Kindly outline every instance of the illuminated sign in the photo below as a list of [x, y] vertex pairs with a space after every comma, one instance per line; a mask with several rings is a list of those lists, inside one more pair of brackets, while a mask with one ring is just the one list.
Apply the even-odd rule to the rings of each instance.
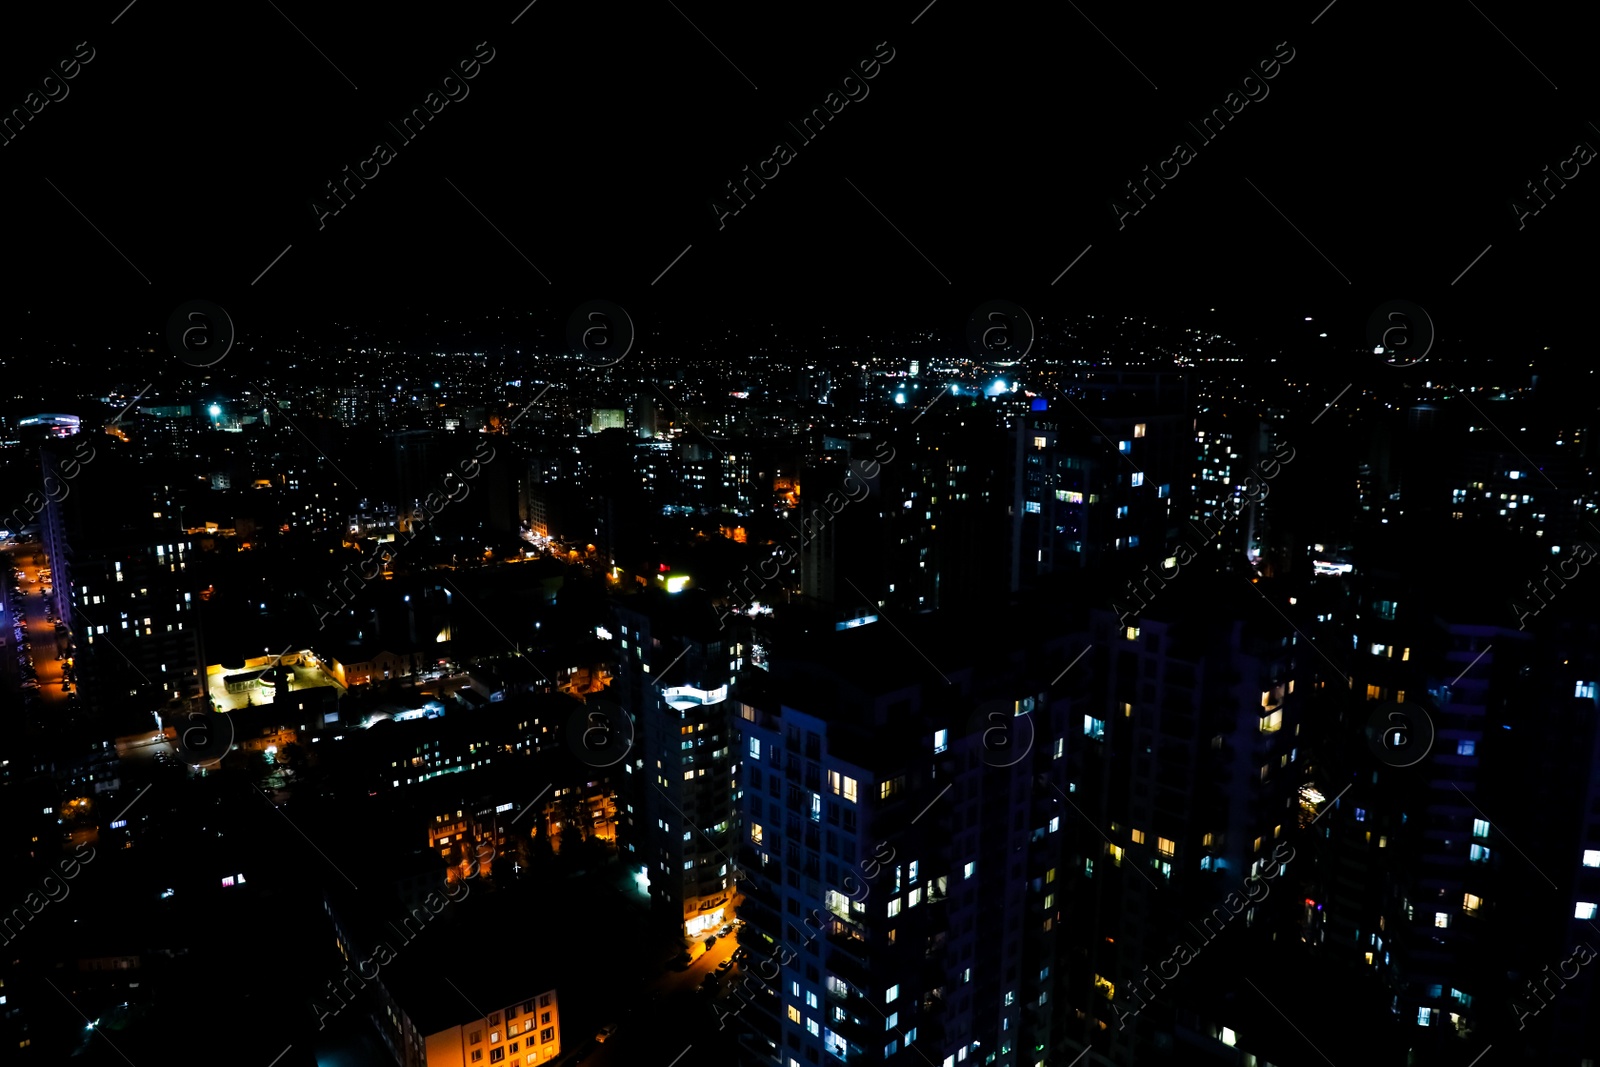
[[838, 622], [835, 627], [836, 631], [841, 631], [866, 625], [878, 621], [879, 616], [875, 615], [866, 615]]
[[500, 805], [495, 808], [496, 813], [502, 813], [513, 809], [514, 805], [513, 803], [506, 803]]
[[1320, 560], [1313, 560], [1313, 574], [1324, 576], [1335, 576], [1353, 572], [1353, 565], [1348, 563], [1331, 562]]

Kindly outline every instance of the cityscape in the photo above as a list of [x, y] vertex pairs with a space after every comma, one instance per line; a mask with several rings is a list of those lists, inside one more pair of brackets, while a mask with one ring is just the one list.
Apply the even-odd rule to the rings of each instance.
[[1305, 11], [965, 8], [954, 0], [759, 12], [723, 5], [494, 4], [414, 16], [272, 3], [233, 10], [123, 1], [30, 13], [3, 45], [17, 73], [0, 114], [0, 180], [13, 195], [0, 364], [0, 1058], [18, 1066], [237, 1062], [250, 1067], [1190, 1067], [1595, 1067], [1600, 1050], [1600, 622], [1600, 477], [1591, 280], [1574, 247], [1597, 221], [1582, 173], [1600, 131], [1577, 109], [1590, 69], [1570, 28], [1495, 7], [1411, 14], [1320, 0]]

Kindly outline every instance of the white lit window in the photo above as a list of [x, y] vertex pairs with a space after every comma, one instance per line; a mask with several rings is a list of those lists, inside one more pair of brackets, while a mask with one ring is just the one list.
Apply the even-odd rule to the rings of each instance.
[[1600, 850], [1585, 850], [1583, 853], [1582, 862], [1584, 866], [1594, 868], [1600, 868]]
[[888, 988], [885, 994], [885, 1004], [892, 1003], [898, 998], [900, 988], [898, 984]]
[[1144, 481], [1144, 474], [1141, 472], [1134, 472], [1130, 474], [1130, 484], [1135, 487], [1142, 486]]
[[1083, 726], [1084, 735], [1096, 740], [1104, 740], [1105, 728], [1105, 721], [1085, 714]]
[[759, 738], [750, 738], [749, 752], [751, 760], [759, 761], [761, 754], [761, 742]]
[[964, 878], [969, 879], [973, 877], [975, 870], [975, 862], [967, 862], [964, 866]]
[[1575, 697], [1591, 699], [1595, 699], [1597, 686], [1595, 681], [1580, 681], [1575, 682]]
[[1574, 914], [1574, 918], [1587, 920], [1595, 918], [1597, 910], [1597, 905], [1592, 902], [1584, 902], [1580, 901], [1576, 905]]
[[948, 746], [948, 729], [936, 730], [934, 736], [934, 751], [936, 755], [947, 750]]
[[1448, 928], [1450, 924], [1450, 917], [1448, 913], [1444, 912], [1436, 912], [1434, 922], [1435, 928]]
[[1460, 740], [1458, 743], [1457, 754], [1464, 756], [1471, 756], [1475, 754], [1475, 741], [1471, 740]]
[[1489, 835], [1490, 825], [1488, 821], [1484, 819], [1474, 819], [1473, 828], [1473, 837], [1486, 837]]
[[1428, 1007], [1419, 1007], [1417, 1018], [1417, 1025], [1422, 1026], [1427, 1026], [1431, 1025], [1432, 1009]]

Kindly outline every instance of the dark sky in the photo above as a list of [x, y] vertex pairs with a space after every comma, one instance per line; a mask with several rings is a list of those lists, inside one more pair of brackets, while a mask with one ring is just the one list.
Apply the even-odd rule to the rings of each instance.
[[[567, 305], [598, 297], [623, 303], [640, 319], [774, 314], [859, 324], [963, 317], [977, 302], [1000, 296], [1041, 313], [1112, 309], [1218, 313], [1269, 336], [1308, 313], [1358, 339], [1371, 308], [1399, 297], [1427, 306], [1442, 335], [1495, 346], [1533, 335], [1582, 338], [1599, 181], [1582, 168], [1520, 232], [1510, 204], [1521, 186], [1600, 137], [1583, 108], [1593, 78], [1575, 14], [1466, 3], [1413, 11], [1357, 0], [1252, 6], [925, 2], [751, 5], [670, 0], [544, 0], [498, 4], [413, 7], [251, 0], [235, 5], [114, 0], [49, 9], [0, 40], [0, 107], [14, 108], [86, 39], [95, 57], [0, 152], [0, 188], [8, 201], [6, 310], [51, 308], [66, 321], [107, 318], [159, 325], [178, 302], [202, 296], [227, 306], [240, 326], [446, 299]], [[410, 144], [385, 125], [418, 105], [483, 41], [494, 57]], [[894, 55], [810, 144], [789, 129], [865, 58]], [[387, 138], [396, 154], [321, 230], [310, 204], [346, 165], [356, 169]], [[1183, 138], [1195, 155], [1120, 231], [1111, 203], [1145, 167], [1158, 168]], [[766, 160], [784, 139], [795, 155], [723, 229], [710, 205], [726, 183]], [[1260, 61], [1293, 55], [1209, 144], [1186, 125], [1219, 106]]]

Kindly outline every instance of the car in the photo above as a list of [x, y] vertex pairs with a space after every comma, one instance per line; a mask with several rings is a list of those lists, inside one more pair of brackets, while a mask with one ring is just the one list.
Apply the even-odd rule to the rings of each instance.
[[619, 1028], [619, 1024], [615, 1023], [610, 1023], [602, 1027], [600, 1031], [596, 1034], [595, 1039], [598, 1043], [603, 1043], [616, 1034]]
[[669, 965], [675, 970], [684, 970], [688, 968], [692, 962], [692, 956], [687, 952], [682, 952], [671, 960]]
[[725, 937], [731, 934], [733, 930], [732, 924], [728, 925], [724, 925], [718, 932], [718, 936]]
[[731, 958], [724, 960], [716, 966], [717, 973], [725, 973], [734, 967], [734, 962]]

